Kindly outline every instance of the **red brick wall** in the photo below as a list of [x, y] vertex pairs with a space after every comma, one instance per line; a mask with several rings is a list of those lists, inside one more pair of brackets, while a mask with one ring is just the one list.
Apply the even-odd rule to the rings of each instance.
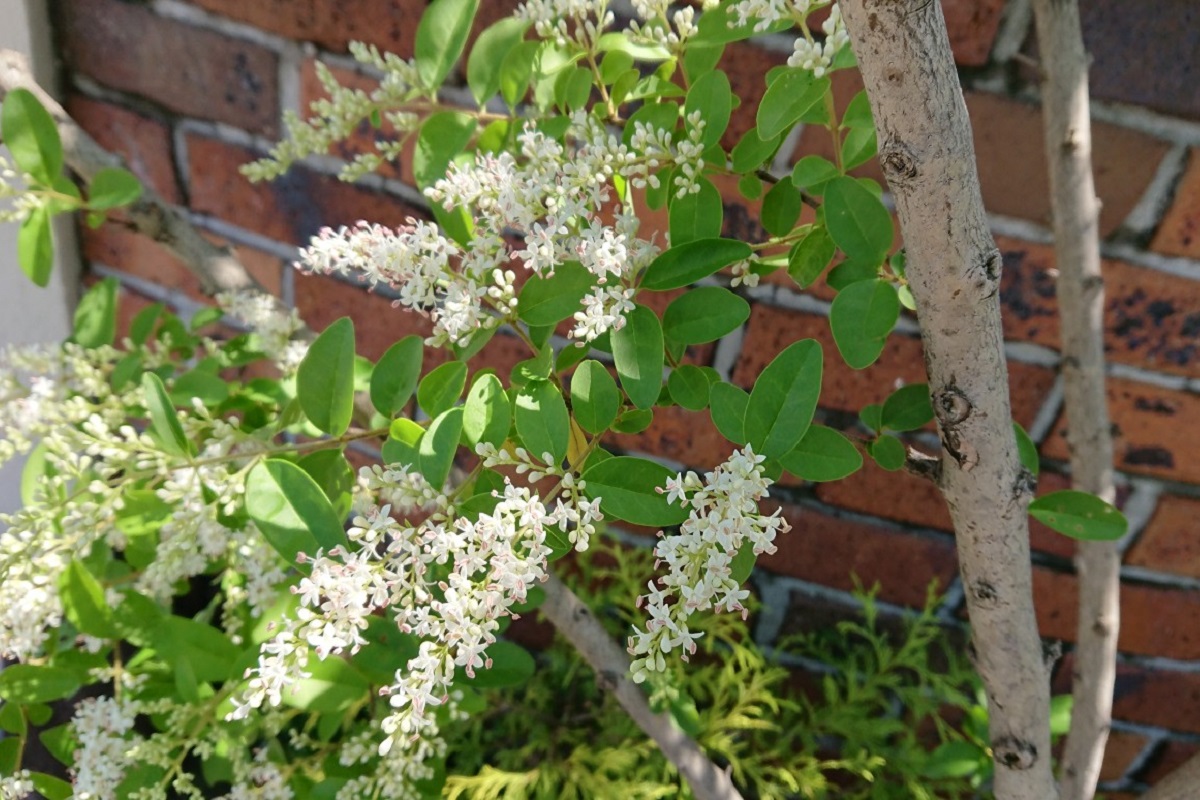
[[[1115, 734], [1104, 776], [1110, 790], [1135, 793], [1198, 748], [1200, 729], [1200, 413], [1200, 111], [1195, 45], [1200, 13], [1191, 0], [1160, 0], [1153, 13], [1121, 0], [1083, 0], [1083, 16], [1094, 65], [1096, 175], [1102, 201], [1108, 295], [1106, 325], [1122, 501], [1133, 526], [1125, 548], [1125, 606]], [[288, 267], [297, 246], [321, 226], [366, 218], [388, 223], [426, 214], [416, 194], [399, 184], [409, 172], [402, 163], [385, 174], [395, 180], [340, 184], [329, 160], [296, 169], [275, 184], [250, 186], [236, 170], [278, 136], [283, 111], [298, 110], [317, 92], [312, 67], [318, 58], [351, 80], [345, 46], [355, 38], [410, 56], [422, 0], [61, 0], [53, 4], [69, 109], [103, 144], [122, 153], [138, 174], [166, 197], [186, 205], [215, 240], [234, 243], [253, 272], [318, 327], [345, 313], [357, 317], [360, 351], [375, 357], [395, 338], [428, 327], [347, 282], [297, 275]], [[1025, 1], [943, 0], [972, 115], [984, 194], [1006, 265], [1002, 291], [1016, 415], [1040, 443], [1045, 463], [1041, 490], [1063, 489], [1066, 452], [1057, 361], [1058, 334], [1041, 129]], [[933, 487], [914, 478], [869, 467], [842, 484], [787, 486], [782, 499], [795, 526], [755, 580], [777, 613], [762, 616], [758, 633], [766, 643], [782, 632], [851, 613], [851, 574], [880, 583], [890, 612], [921, 603], [926, 583], [935, 578], [952, 590], [944, 618], [955, 624], [962, 607], [948, 513]], [[778, 349], [799, 338], [815, 337], [827, 350], [823, 415], [833, 425], [849, 426], [861, 405], [881, 400], [898, 382], [922, 379], [921, 347], [912, 323], [903, 323], [877, 365], [861, 373], [846, 369], [834, 352], [825, 316], [831, 293], [819, 286], [806, 296], [775, 280], [748, 293], [755, 306], [744, 330], [692, 355], [747, 386]], [[83, 232], [83, 255], [94, 271], [122, 277], [130, 307], [153, 297], [187, 310], [200, 299], [196, 280], [159, 248], [112, 227]], [[1071, 542], [1034, 525], [1036, 602], [1045, 634], [1071, 640], [1075, 613]], [[619, 445], [702, 468], [722, 459], [728, 447], [708, 425], [665, 409], [648, 433], [621, 438]], [[724, 63], [744, 101], [731, 124], [734, 137], [751, 125], [765, 71], [785, 58], [768, 45], [741, 44], [730, 47]], [[758, 226], [731, 190], [726, 216], [730, 235], [755, 235]], [[500, 367], [524, 357], [513, 341], [499, 336], [481, 357]], [[800, 135], [792, 158], [829, 147], [822, 130]], [[484, 0], [488, 22], [516, 6], [515, 0]], [[838, 92], [846, 98], [858, 88], [854, 75], [839, 73]], [[1058, 672], [1064, 687], [1070, 658]]]

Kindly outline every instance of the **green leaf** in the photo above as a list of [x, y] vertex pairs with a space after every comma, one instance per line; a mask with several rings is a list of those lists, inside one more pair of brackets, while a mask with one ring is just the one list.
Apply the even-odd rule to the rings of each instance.
[[[554, 384], [545, 380], [528, 383], [516, 396], [514, 416], [517, 433], [530, 455], [551, 465], [560, 465], [567, 452], [570, 435], [570, 418], [562, 394]], [[549, 461], [544, 458], [545, 453], [550, 455]]]
[[880, 280], [866, 280], [853, 283], [839, 291], [830, 309], [830, 326], [838, 349], [846, 363], [854, 369], [863, 369], [874, 363], [883, 351], [887, 337], [899, 316], [900, 306], [895, 288], [888, 282]]
[[654, 416], [654, 409], [632, 409], [622, 413], [613, 424], [612, 429], [616, 433], [633, 434], [640, 433], [648, 429], [653, 422]]
[[101, 170], [95, 174], [88, 186], [89, 195], [87, 207], [94, 210], [105, 210], [131, 204], [142, 195], [142, 186], [135, 175], [122, 168], [110, 167]]
[[584, 107], [590, 98], [594, 82], [594, 75], [590, 70], [582, 67], [576, 67], [560, 74], [556, 89], [558, 105], [563, 112], [568, 114]]
[[1020, 424], [1015, 422], [1013, 424], [1019, 459], [1022, 465], [1026, 469], [1035, 477], [1039, 476], [1040, 468], [1040, 458], [1036, 444]]
[[351, 497], [355, 481], [355, 472], [340, 449], [329, 449], [311, 453], [299, 459], [296, 463], [302, 469], [317, 483], [333, 506], [339, 518], [343, 518], [349, 514]]
[[141, 345], [145, 343], [153, 332], [154, 328], [165, 309], [164, 305], [160, 303], [154, 303], [143, 308], [134, 316], [129, 329], [129, 338], [135, 345]]
[[[462, 112], [445, 111], [436, 113], [428, 117], [420, 128], [412, 159], [414, 177], [419, 187], [428, 188], [446, 175], [450, 162], [466, 148], [477, 126], [475, 118]], [[438, 206], [441, 211], [445, 212], [444, 207]]]
[[532, 655], [521, 646], [504, 640], [498, 640], [487, 648], [486, 656], [491, 662], [490, 667], [474, 669], [474, 677], [468, 680], [468, 685], [475, 688], [498, 688], [528, 685], [536, 670], [536, 663]]
[[49, 702], [71, 697], [80, 689], [80, 681], [75, 672], [55, 667], [24, 664], [9, 664], [0, 673], [0, 697], [8, 702], [20, 704]]
[[750, 395], [739, 387], [727, 382], [719, 382], [713, 384], [710, 390], [710, 414], [715, 427], [726, 439], [735, 444], [742, 445], [746, 443], [745, 418]]
[[320, 430], [333, 436], [341, 436], [348, 428], [353, 414], [355, 346], [353, 321], [346, 316], [331, 324], [311, 344], [298, 369], [296, 381], [296, 395], [302, 409], [309, 420]]
[[73, 788], [71, 784], [57, 777], [48, 774], [37, 772], [30, 772], [29, 778], [37, 792], [46, 800], [67, 800], [73, 796]]
[[841, 174], [836, 166], [826, 158], [814, 155], [810, 155], [802, 158], [795, 164], [791, 178], [793, 185], [799, 189], [806, 189], [815, 194], [822, 194], [828, 182]]
[[745, 436], [755, 452], [770, 458], [777, 458], [794, 449], [801, 441], [810, 425], [820, 392], [823, 363], [821, 347], [815, 340], [808, 339], [793, 343], [776, 357], [757, 378], [749, 399], [745, 415]]
[[586, 360], [579, 365], [572, 376], [570, 387], [571, 404], [575, 420], [583, 430], [594, 435], [602, 434], [615, 420], [620, 407], [620, 397], [616, 382], [606, 368], [595, 360]]
[[850, 259], [873, 265], [881, 264], [891, 247], [893, 239], [893, 226], [891, 217], [879, 198], [856, 179], [845, 177], [832, 179], [826, 186], [824, 207], [826, 224], [830, 234], [836, 244]]
[[522, 288], [518, 300], [518, 316], [530, 326], [554, 325], [560, 321], [571, 317], [575, 312], [580, 310], [582, 298], [595, 287], [596, 277], [578, 262], [568, 261], [558, 266], [552, 276], [531, 276]]
[[466, 75], [468, 85], [476, 101], [481, 107], [499, 90], [501, 82], [501, 67], [509, 53], [520, 43], [530, 25], [528, 21], [514, 17], [505, 17], [487, 28], [479, 35], [468, 58]]
[[622, 456], [604, 460], [589, 467], [582, 476], [586, 483], [585, 494], [593, 500], [600, 499], [601, 509], [606, 516], [640, 525], [659, 527], [678, 525], [688, 518], [687, 508], [668, 502], [665, 494], [657, 491], [658, 487], [665, 487], [667, 481], [676, 478], [675, 473], [661, 465], [641, 458]]
[[748, 173], [759, 168], [773, 156], [780, 146], [783, 136], [782, 132], [766, 139], [761, 138], [757, 128], [753, 128], [745, 133], [731, 152], [732, 168], [737, 173]]
[[510, 108], [515, 108], [526, 95], [532, 75], [533, 66], [542, 45], [540, 41], [521, 41], [504, 58], [500, 68], [500, 89], [502, 97]]
[[162, 637], [160, 651], [164, 658], [177, 670], [184, 668], [198, 681], [208, 682], [223, 681], [231, 677], [231, 672], [241, 653], [225, 634], [212, 626], [187, 618], [171, 615], [163, 621], [160, 633]]
[[825, 226], [817, 226], [789, 251], [787, 271], [800, 288], [808, 288], [822, 273], [833, 259], [836, 247]]
[[174, 378], [168, 394], [175, 405], [190, 409], [194, 399], [198, 399], [208, 407], [216, 407], [228, 399], [230, 392], [229, 385], [217, 375], [203, 369], [193, 369]]
[[672, 102], [657, 102], [645, 104], [631, 115], [627, 121], [623, 130], [623, 143], [629, 145], [635, 133], [639, 123], [652, 130], [664, 131], [670, 133], [674, 136], [679, 117], [679, 106]]
[[901, 432], [919, 429], [933, 420], [934, 416], [927, 383], [905, 385], [894, 392], [883, 403], [881, 422], [883, 429]]
[[18, 262], [22, 270], [33, 283], [42, 288], [48, 286], [53, 266], [53, 239], [49, 211], [45, 208], [34, 208], [22, 223], [18, 231], [17, 252]]
[[142, 377], [142, 385], [153, 434], [160, 445], [165, 451], [178, 456], [187, 457], [192, 454], [192, 446], [184, 431], [162, 382], [158, 375], [152, 372], [145, 372]]
[[868, 445], [869, 452], [875, 461], [884, 469], [890, 471], [898, 471], [904, 466], [907, 456], [907, 451], [905, 445], [898, 438], [883, 434]]
[[923, 777], [934, 779], [941, 778], [964, 778], [978, 773], [988, 757], [979, 747], [968, 741], [949, 741], [937, 747], [929, 757], [921, 771]]
[[874, 123], [868, 97], [866, 90], [859, 90], [847, 106], [842, 116], [841, 125], [846, 128], [857, 129], [863, 128], [874, 129]]
[[692, 411], [700, 411], [708, 406], [711, 384], [708, 376], [702, 368], [692, 365], [683, 365], [671, 371], [668, 381], [668, 386], [672, 399], [682, 407]]
[[62, 171], [64, 162], [61, 141], [54, 120], [33, 94], [27, 89], [20, 88], [10, 91], [5, 97], [0, 113], [0, 137], [9, 150], [16, 166], [22, 171], [28, 173], [43, 184], [50, 184]]
[[116, 312], [119, 283], [115, 278], [109, 277], [96, 284], [81, 297], [74, 314], [74, 322], [72, 340], [86, 348], [94, 348], [114, 344], [116, 333]]
[[784, 133], [799, 121], [819, 122], [825, 118], [822, 102], [830, 87], [829, 78], [814, 78], [810, 71], [800, 68], [789, 68], [769, 85], [760, 103], [756, 121], [760, 137], [769, 138]]
[[117, 638], [117, 632], [113, 624], [112, 613], [106, 601], [103, 587], [78, 559], [71, 562], [59, 577], [58, 582], [59, 593], [65, 614], [72, 624], [82, 633], [102, 639], [110, 639]]
[[729, 123], [732, 110], [732, 94], [730, 82], [725, 72], [720, 70], [714, 70], [705, 73], [692, 83], [686, 98], [684, 110], [685, 117], [689, 117], [693, 112], [700, 112], [705, 125], [701, 141], [705, 148], [719, 143]]
[[683, 198], [672, 197], [669, 203], [669, 222], [670, 240], [673, 246], [682, 245], [694, 241], [717, 238], [721, 235], [723, 223], [723, 202], [719, 191], [708, 179], [701, 177], [696, 181], [700, 191], [687, 194]]
[[450, 361], [439, 366], [426, 375], [421, 381], [417, 389], [417, 398], [419, 406], [431, 417], [435, 417], [455, 405], [465, 388], [468, 368], [463, 361]]
[[685, 287], [730, 265], [749, 258], [754, 252], [748, 243], [730, 239], [705, 239], [670, 248], [658, 256], [648, 267], [643, 277], [642, 289], [661, 291]]
[[714, 341], [738, 328], [750, 317], [750, 306], [746, 300], [723, 287], [700, 287], [685, 292], [669, 304], [663, 315], [663, 331], [666, 338], [685, 345], [698, 344]]
[[431, 90], [438, 90], [461, 54], [466, 43], [480, 0], [434, 0], [423, 14], [417, 28], [414, 54], [417, 70], [424, 87]]
[[863, 424], [871, 431], [877, 432], [882, 430], [882, 404], [868, 404], [861, 409], [859, 417]]
[[1050, 729], [1053, 736], [1066, 735], [1069, 731], [1074, 698], [1070, 695], [1058, 695], [1051, 698], [1050, 707]]
[[372, 402], [377, 411], [386, 416], [392, 416], [403, 410], [411, 397], [417, 385], [422, 365], [424, 349], [422, 337], [410, 335], [393, 344], [380, 359], [372, 374], [369, 391]]
[[762, 225], [767, 232], [775, 236], [783, 236], [791, 232], [797, 223], [803, 204], [801, 192], [790, 182], [785, 180], [775, 184], [764, 198], [760, 217]]
[[738, 584], [744, 583], [750, 576], [753, 571], [757, 558], [752, 544], [746, 540], [730, 562], [730, 578]]
[[419, 468], [419, 458], [418, 447], [421, 439], [425, 433], [425, 429], [411, 419], [401, 417], [392, 421], [389, 431], [389, 437], [381, 449], [381, 456], [384, 464], [400, 464], [410, 468]]
[[444, 411], [432, 421], [418, 445], [420, 471], [433, 487], [440, 489], [446, 482], [456, 454], [463, 427], [463, 407], [456, 407]]
[[1029, 507], [1029, 514], [1050, 528], [1071, 538], [1088, 541], [1111, 541], [1121, 538], [1127, 530], [1128, 524], [1124, 515], [1115, 507], [1094, 495], [1076, 490], [1064, 490], [1045, 495], [1034, 500]]
[[166, 616], [157, 603], [134, 591], [127, 589], [121, 602], [113, 612], [114, 625], [125, 639], [139, 647], [150, 648], [158, 647], [158, 630]]
[[278, 459], [268, 459], [255, 466], [246, 478], [245, 497], [246, 511], [267, 540], [290, 564], [297, 564], [297, 554], [314, 556], [318, 548], [327, 551], [346, 542], [342, 523], [325, 493], [309, 474], [296, 464]]
[[493, 373], [484, 373], [476, 379], [469, 392], [464, 406], [463, 429], [467, 442], [472, 446], [481, 442], [486, 442], [498, 447], [507, 439], [511, 423], [511, 412], [509, 400], [499, 379]]
[[877, 142], [876, 133], [873, 128], [857, 128], [849, 131], [842, 143], [841, 150], [842, 166], [844, 170], [851, 170], [873, 158], [877, 151]]
[[632, 403], [639, 408], [651, 408], [657, 400], [663, 383], [664, 343], [662, 329], [658, 318], [652, 310], [639, 304], [627, 316], [625, 325], [618, 330], [613, 331], [611, 337], [615, 366], [623, 388]]
[[862, 455], [854, 444], [838, 431], [819, 425], [811, 425], [796, 448], [778, 458], [784, 469], [804, 480], [818, 482], [840, 480], [859, 470], [863, 463]]
[[322, 713], [333, 713], [344, 712], [367, 697], [371, 689], [370, 682], [361, 672], [344, 659], [336, 657], [329, 657], [322, 660], [311, 657], [305, 669], [311, 676], [299, 680], [283, 694], [283, 704], [304, 711]]

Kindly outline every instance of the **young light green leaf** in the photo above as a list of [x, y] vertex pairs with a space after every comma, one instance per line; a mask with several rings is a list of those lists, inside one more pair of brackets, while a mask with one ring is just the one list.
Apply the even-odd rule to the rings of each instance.
[[465, 388], [468, 368], [463, 361], [450, 361], [439, 366], [426, 375], [420, 382], [417, 389], [417, 398], [419, 406], [431, 417], [435, 417], [455, 405]]
[[1111, 541], [1121, 538], [1129, 528], [1126, 518], [1118, 509], [1096, 496], [1088, 493], [1074, 490], [1062, 490], [1045, 495], [1034, 500], [1029, 507], [1029, 514], [1052, 529], [1071, 538], [1088, 541]]
[[830, 326], [838, 349], [846, 363], [854, 369], [863, 369], [874, 363], [883, 351], [887, 337], [899, 316], [900, 305], [895, 288], [890, 283], [880, 280], [866, 280], [853, 283], [839, 291], [830, 309]]
[[444, 411], [432, 421], [418, 445], [420, 471], [432, 486], [439, 488], [445, 484], [456, 454], [463, 426], [463, 407], [455, 407]]
[[726, 439], [735, 444], [742, 445], [746, 443], [745, 418], [750, 395], [739, 387], [727, 382], [717, 382], [710, 387], [710, 416], [716, 428]]
[[44, 703], [71, 697], [80, 689], [80, 682], [75, 672], [50, 666], [37, 666], [30, 664], [9, 664], [0, 673], [0, 698], [15, 704]]
[[745, 415], [745, 436], [756, 453], [776, 459], [794, 449], [801, 441], [810, 426], [820, 392], [823, 363], [821, 347], [815, 340], [809, 339], [793, 343], [776, 357], [760, 374], [750, 395]]
[[821, 425], [811, 425], [796, 448], [780, 457], [779, 460], [784, 469], [802, 479], [814, 482], [835, 481], [846, 477], [860, 469], [863, 463], [863, 458], [857, 447], [840, 432]]
[[623, 388], [632, 403], [639, 408], [645, 409], [653, 406], [658, 399], [663, 383], [664, 346], [663, 333], [658, 317], [653, 311], [643, 305], [638, 305], [626, 316], [626, 324], [618, 330], [613, 331], [611, 337], [615, 366]]
[[296, 392], [299, 403], [307, 418], [320, 430], [333, 436], [341, 436], [348, 428], [353, 414], [355, 346], [353, 321], [346, 316], [333, 323], [312, 342], [298, 369], [296, 381]]
[[1018, 423], [1013, 423], [1019, 459], [1023, 467], [1029, 471], [1034, 477], [1038, 476], [1040, 469], [1040, 458], [1036, 444], [1022, 426]]
[[723, 223], [723, 204], [720, 193], [708, 178], [700, 177], [698, 181], [699, 191], [686, 194], [683, 198], [673, 197], [669, 203], [669, 228], [672, 245], [681, 245], [694, 241], [717, 238], [721, 235]]
[[32, 93], [28, 89], [18, 88], [7, 93], [0, 109], [0, 137], [9, 150], [17, 167], [45, 184], [50, 184], [63, 170], [63, 151], [56, 124], [51, 116]]
[[658, 256], [647, 268], [642, 281], [642, 289], [661, 291], [684, 287], [710, 275], [729, 265], [749, 258], [754, 252], [748, 243], [730, 239], [706, 239], [691, 242], [677, 247], [672, 247]]
[[18, 262], [23, 272], [38, 286], [43, 288], [48, 285], [53, 266], [53, 240], [49, 211], [44, 208], [34, 208], [22, 223], [18, 231], [17, 250]]
[[[412, 158], [412, 166], [415, 180], [420, 188], [428, 188], [445, 176], [450, 161], [466, 147], [477, 126], [475, 118], [462, 112], [444, 111], [429, 116], [421, 126]], [[456, 0], [439, 0], [435, 3], [452, 2]]]
[[908, 384], [893, 392], [883, 404], [881, 422], [884, 429], [901, 432], [919, 429], [933, 420], [934, 416], [927, 383]]
[[891, 247], [893, 239], [893, 227], [891, 217], [879, 198], [856, 179], [845, 177], [832, 179], [826, 186], [824, 207], [826, 223], [830, 234], [836, 244], [850, 259], [873, 265], [881, 264]]
[[81, 297], [74, 314], [74, 325], [72, 339], [83, 347], [92, 348], [113, 344], [116, 336], [116, 313], [119, 284], [115, 278], [109, 277], [101, 281], [90, 289]]
[[493, 373], [485, 373], [477, 378], [469, 391], [464, 407], [463, 429], [468, 443], [472, 446], [481, 442], [486, 442], [498, 447], [507, 439], [511, 423], [511, 412], [509, 400], [499, 379]]
[[698, 344], [714, 341], [738, 328], [750, 317], [750, 306], [746, 300], [722, 287], [698, 287], [682, 294], [669, 304], [663, 315], [663, 331], [666, 338], [685, 345]]
[[400, 417], [392, 421], [389, 430], [389, 439], [382, 445], [381, 454], [384, 464], [401, 464], [411, 468], [419, 468], [419, 459], [418, 446], [425, 432], [424, 428], [412, 420], [405, 417]]
[[229, 678], [240, 654], [239, 650], [224, 633], [210, 625], [180, 616], [170, 615], [163, 620], [160, 630], [162, 655], [176, 669], [186, 666], [195, 680], [208, 682], [225, 680]]
[[532, 457], [543, 461], [545, 453], [550, 455], [549, 465], [559, 465], [567, 453], [570, 435], [570, 418], [562, 394], [551, 381], [542, 380], [529, 383], [519, 391], [516, 397], [514, 413], [516, 430], [523, 444]]
[[732, 109], [732, 95], [730, 82], [725, 72], [720, 70], [713, 70], [702, 75], [692, 83], [685, 102], [684, 113], [685, 117], [689, 117], [695, 112], [699, 112], [705, 124], [701, 141], [705, 148], [719, 143], [729, 123]]
[[688, 518], [687, 508], [668, 502], [665, 494], [657, 491], [658, 487], [664, 487], [667, 481], [674, 478], [675, 474], [662, 465], [641, 458], [621, 456], [612, 458], [595, 463], [585, 471], [582, 477], [586, 483], [585, 494], [593, 500], [599, 499], [603, 513], [607, 516], [635, 524], [660, 527], [678, 525]]
[[759, 136], [769, 138], [784, 133], [799, 121], [821, 122], [826, 116], [821, 104], [830, 87], [829, 78], [814, 78], [810, 70], [799, 68], [789, 68], [769, 85], [760, 103], [756, 120]]
[[809, 234], [794, 246], [789, 253], [787, 271], [800, 288], [807, 288], [820, 277], [835, 255], [836, 246], [824, 226], [818, 226], [811, 230]]
[[400, 412], [408, 402], [417, 386], [422, 364], [424, 349], [422, 337], [410, 335], [393, 344], [380, 359], [372, 373], [369, 390], [372, 403], [378, 412], [389, 417]]
[[468, 58], [466, 78], [468, 85], [476, 101], [481, 107], [499, 90], [501, 81], [501, 67], [505, 59], [523, 38], [530, 24], [528, 21], [514, 17], [505, 17], [487, 28], [480, 34]]
[[247, 513], [269, 542], [289, 564], [296, 565], [298, 553], [313, 556], [319, 547], [327, 551], [346, 542], [342, 523], [325, 493], [302, 468], [290, 462], [278, 459], [267, 459], [254, 467], [246, 478], [245, 501]]
[[154, 372], [145, 372], [142, 378], [142, 384], [148, 414], [150, 418], [152, 434], [164, 450], [176, 456], [187, 457], [192, 454], [192, 446], [184, 431], [162, 381]]
[[615, 420], [620, 407], [620, 396], [616, 383], [606, 368], [601, 364], [593, 360], [586, 360], [581, 363], [573, 374], [570, 386], [571, 404], [575, 420], [583, 430], [594, 435], [602, 434]]
[[345, 659], [331, 658], [322, 659], [311, 659], [305, 669], [308, 676], [297, 680], [283, 695], [283, 703], [287, 706], [309, 712], [334, 714], [345, 711], [367, 698], [371, 688], [369, 680]]
[[777, 183], [769, 190], [763, 200], [760, 220], [765, 230], [774, 236], [783, 236], [791, 232], [797, 223], [803, 204], [801, 192], [789, 181], [784, 180]]
[[479, 5], [479, 0], [433, 0], [422, 16], [417, 29], [414, 56], [418, 73], [425, 89], [437, 90], [457, 61], [464, 47]]
[[121, 168], [109, 167], [101, 170], [95, 174], [88, 186], [89, 195], [87, 207], [94, 210], [105, 210], [131, 204], [142, 195], [142, 186], [135, 175]]
[[530, 326], [554, 325], [562, 320], [570, 318], [580, 308], [582, 299], [596, 284], [596, 277], [577, 261], [568, 261], [558, 266], [552, 276], [543, 277], [535, 275], [529, 278], [521, 290], [518, 300], [518, 316]]
[[971, 742], [957, 740], [943, 743], [931, 753], [921, 772], [922, 776], [930, 779], [963, 778], [973, 775], [983, 769], [990, 759], [983, 750]]
[[79, 632], [102, 639], [112, 639], [119, 636], [113, 624], [112, 612], [106, 600], [103, 587], [78, 559], [71, 561], [67, 568], [59, 577], [58, 583], [59, 593], [66, 616]]

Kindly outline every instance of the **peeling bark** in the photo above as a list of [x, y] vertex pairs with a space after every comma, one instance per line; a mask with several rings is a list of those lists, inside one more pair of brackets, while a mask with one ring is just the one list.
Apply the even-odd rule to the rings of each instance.
[[1001, 800], [1050, 800], [1058, 795], [1051, 769], [1049, 722], [1049, 680], [1033, 608], [1026, 508], [1032, 495], [1032, 479], [1019, 463], [1013, 431], [998, 298], [1001, 258], [989, 231], [980, 192], [970, 127], [939, 3], [926, 0], [842, 0], [841, 6], [874, 113], [883, 169], [894, 195], [908, 255], [907, 272], [920, 321], [933, 404], [943, 445], [941, 487], [952, 514], [973, 636], [975, 661], [988, 695], [991, 740], [995, 761], [995, 796]]
[[[1057, 270], [1057, 292], [1061, 324], [1065, 406], [1073, 487], [1114, 503], [1113, 447], [1105, 388], [1103, 312], [1104, 297], [1098, 234], [1099, 202], [1093, 185], [1087, 63], [1076, 0], [1033, 0], [1043, 77], [1042, 92], [1047, 161], [1049, 165]], [[1119, 620], [1120, 555], [1114, 542], [1080, 542], [1076, 562], [1079, 575], [1079, 609], [1075, 656], [1071, 728], [1062, 754], [1061, 787], [1063, 800], [1089, 800], [1094, 796], [1111, 721]]]

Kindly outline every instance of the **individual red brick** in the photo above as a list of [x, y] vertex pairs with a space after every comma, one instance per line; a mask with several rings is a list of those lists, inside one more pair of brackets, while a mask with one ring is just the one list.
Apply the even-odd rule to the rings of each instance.
[[[1110, 412], [1117, 434], [1114, 443], [1117, 467], [1127, 471], [1160, 476], [1195, 483], [1200, 482], [1200, 461], [1193, 457], [1200, 447], [1200, 428], [1191, 423], [1200, 418], [1200, 396], [1124, 379], [1108, 379], [1107, 392]], [[1052, 459], [1065, 460], [1069, 457], [1065, 436], [1066, 421], [1061, 417], [1043, 447], [1044, 454]]]
[[198, 135], [188, 135], [187, 144], [193, 210], [213, 215], [282, 242], [303, 244], [324, 226], [352, 225], [361, 219], [399, 227], [410, 217], [426, 217], [425, 212], [389, 195], [345, 183], [302, 167], [294, 167], [277, 180], [252, 184], [238, 172], [238, 167], [258, 157], [253, 151]]
[[279, 115], [276, 55], [258, 45], [155, 15], [147, 6], [111, 0], [71, 0], [62, 5], [61, 26], [62, 50], [72, 68], [112, 88], [137, 94], [181, 114], [228, 123], [256, 133], [277, 136]]
[[1200, 258], [1200, 151], [1193, 149], [1190, 154], [1187, 168], [1176, 188], [1172, 203], [1165, 213], [1151, 244], [1151, 248], [1167, 255]]
[[1192, 742], [1184, 742], [1176, 740], [1168, 740], [1162, 746], [1151, 761], [1141, 778], [1148, 786], [1153, 786], [1174, 772], [1197, 754], [1200, 750], [1200, 746]]
[[[1037, 107], [995, 95], [969, 92], [965, 94], [974, 132], [974, 143], [985, 204], [990, 211], [1050, 225], [1050, 214], [1047, 170], [1045, 163], [1041, 114]], [[1140, 199], [1168, 148], [1167, 144], [1144, 134], [1105, 123], [1093, 122], [1093, 163], [1097, 192], [1101, 200], [1100, 236], [1107, 236], [1120, 225]]]
[[103, 147], [122, 156], [131, 171], [169, 202], [178, 204], [182, 201], [174, 169], [170, 129], [162, 123], [115, 105], [72, 93], [66, 104], [67, 113]]
[[[1105, 285], [1105, 333], [1106, 355], [1110, 360], [1182, 375], [1195, 375], [1200, 364], [1200, 282], [1116, 260], [1105, 259], [1102, 263]], [[1032, 341], [1054, 348], [1060, 348], [1060, 332], [1054, 275], [1055, 263], [1053, 247], [999, 236], [996, 241], [1004, 257], [1001, 297], [1006, 338]]]
[[[1125, 731], [1112, 731], [1109, 735], [1105, 749], [1100, 774], [1100, 781], [1116, 781], [1126, 774], [1129, 768], [1141, 754], [1150, 740], [1146, 737], [1136, 733]], [[1106, 793], [1105, 797], [1112, 797]]]
[[[1123, 652], [1187, 660], [1200, 658], [1200, 632], [1193, 623], [1200, 613], [1200, 592], [1129, 584], [1123, 584], [1121, 590], [1122, 617], [1118, 645]], [[1073, 642], [1076, 636], [1077, 616], [1077, 578], [1073, 575], [1053, 572], [1043, 567], [1035, 567], [1033, 571], [1033, 588], [1041, 635]]]
[[1163, 572], [1191, 577], [1200, 578], [1200, 537], [1196, 536], [1197, 520], [1200, 520], [1200, 500], [1174, 495], [1163, 495], [1159, 500], [1156, 508], [1145, 529], [1126, 557], [1127, 563]]
[[860, 522], [836, 518], [815, 511], [784, 505], [784, 514], [793, 529], [776, 537], [777, 554], [759, 557], [758, 566], [764, 570], [846, 590], [854, 588], [853, 576], [857, 576], [867, 588], [878, 581], [882, 599], [910, 606], [923, 606], [928, 585], [936, 578], [943, 590], [957, 573], [955, 550], [951, 541], [908, 534], [902, 531]]
[[[904, 384], [926, 381], [920, 339], [892, 333], [879, 360], [866, 370], [853, 370], [842, 360], [830, 333], [828, 320], [822, 316], [757, 304], [752, 309], [741, 357], [732, 375], [733, 382], [748, 388], [757, 376], [780, 351], [796, 340], [813, 338], [822, 344], [825, 366], [820, 404], [824, 407], [857, 412], [868, 403], [882, 403], [892, 391]], [[1037, 413], [1054, 381], [1054, 374], [1047, 369], [1014, 362], [1010, 366], [1014, 417], [1027, 428]]]
[[[110, 224], [94, 230], [86, 228], [81, 229], [83, 253], [86, 260], [104, 265], [157, 284], [165, 288], [182, 292], [197, 300], [205, 299], [199, 281], [187, 267], [164, 247], [146, 237], [119, 226]], [[280, 292], [282, 266], [278, 258], [253, 248], [242, 246], [235, 249], [237, 256], [250, 273], [268, 291], [277, 296]], [[213, 243], [219, 246], [227, 243], [213, 236]]]

